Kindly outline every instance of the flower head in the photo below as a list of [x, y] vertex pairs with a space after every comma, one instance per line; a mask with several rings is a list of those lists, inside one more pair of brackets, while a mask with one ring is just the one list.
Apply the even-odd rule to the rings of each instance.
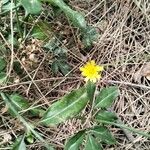
[[95, 83], [97, 80], [101, 78], [100, 72], [103, 71], [103, 66], [96, 65], [95, 61], [93, 60], [92, 60], [88, 62], [82, 67], [80, 67], [80, 71], [81, 71], [83, 76], [85, 77], [85, 81], [88, 81], [89, 80]]

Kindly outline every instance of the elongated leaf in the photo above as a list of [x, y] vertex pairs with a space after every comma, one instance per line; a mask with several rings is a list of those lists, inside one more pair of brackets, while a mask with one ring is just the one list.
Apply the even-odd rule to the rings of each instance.
[[101, 90], [96, 99], [95, 103], [95, 107], [98, 108], [107, 108], [111, 106], [113, 102], [117, 97], [119, 95], [118, 88], [115, 86], [111, 86], [113, 87], [104, 88]]
[[24, 125], [27, 129], [27, 130], [31, 131], [34, 136], [42, 142], [47, 149], [48, 150], [54, 150], [53, 147], [46, 142], [41, 135], [41, 134], [38, 133], [38, 131], [35, 131], [32, 124], [29, 122], [28, 122], [19, 114], [14, 106], [14, 105], [11, 101], [9, 97], [9, 95], [8, 97], [5, 93], [1, 92], [0, 93], [0, 94], [2, 98], [7, 105], [15, 115], [16, 117], [17, 115], [17, 117]]
[[3, 5], [9, 2], [9, 0], [1, 0], [1, 4]]
[[67, 72], [68, 74], [71, 69], [69, 68], [72, 68], [68, 65], [67, 61], [63, 60], [59, 60], [57, 61], [58, 63], [58, 67], [60, 71], [64, 76], [65, 74], [66, 76]]
[[101, 145], [97, 143], [96, 139], [91, 135], [89, 135], [91, 134], [87, 135], [86, 144], [85, 145], [85, 149], [83, 150], [102, 150], [102, 149]]
[[50, 39], [44, 46], [44, 47], [46, 50], [54, 53], [55, 49], [58, 48], [60, 43], [59, 43], [57, 39], [53, 37], [53, 38]]
[[96, 87], [95, 83], [94, 83], [90, 81], [88, 81], [87, 84], [86, 89], [87, 87], [87, 93], [89, 97], [89, 98], [92, 102], [93, 99]]
[[44, 115], [41, 121], [40, 122], [45, 125], [48, 125], [53, 126], [63, 122], [70, 118], [74, 117], [76, 115], [82, 111], [82, 110], [86, 105], [89, 99], [86, 92], [85, 88], [80, 88], [80, 89], [72, 91], [71, 93], [66, 95], [60, 100], [52, 104]]
[[96, 120], [99, 120], [99, 122], [102, 120], [108, 121], [112, 121], [113, 122], [117, 120], [118, 119], [116, 115], [114, 115], [116, 114], [108, 111], [103, 111], [103, 110], [99, 112], [96, 116]]
[[30, 115], [36, 117], [34, 116], [42, 117], [43, 117], [43, 116], [45, 112], [46, 111], [41, 108], [34, 108], [30, 110], [29, 109]]
[[21, 138], [16, 139], [16, 141], [13, 146], [12, 150], [26, 150], [26, 146], [24, 140], [24, 136]]
[[17, 75], [21, 77], [24, 76], [24, 70], [19, 62], [20, 61], [14, 60], [13, 64], [13, 68], [14, 70], [17, 74]]
[[126, 129], [137, 134], [141, 135], [150, 139], [150, 134], [136, 129], [131, 127], [127, 127], [129, 126], [122, 124], [124, 123], [120, 123], [120, 121], [116, 123], [114, 122], [102, 120], [100, 122], [105, 124], [112, 125], [122, 128]]
[[[25, 98], [20, 95], [15, 93], [16, 94], [12, 94], [9, 96], [11, 101], [12, 101], [13, 104], [16, 110], [19, 111], [26, 109], [29, 107], [29, 103], [28, 102]], [[12, 109], [9, 108], [8, 110], [11, 115], [14, 116], [15, 116], [14, 112], [10, 110]]]
[[82, 42], [84, 43], [85, 47], [89, 47], [89, 49], [92, 44], [93, 46], [93, 42], [95, 42], [98, 38], [99, 35], [95, 28], [90, 26], [87, 26], [87, 28], [84, 32], [82, 38]]
[[7, 74], [4, 72], [0, 72], [0, 84], [2, 84], [6, 82], [7, 78]]
[[18, 46], [19, 44], [18, 40], [14, 37], [13, 38], [11, 34], [9, 34], [7, 40], [9, 44], [13, 44], [14, 46]]
[[35, 139], [31, 131], [29, 130], [27, 130], [26, 133], [25, 139], [29, 144], [33, 144]]
[[37, 0], [22, 0], [20, 1], [26, 12], [26, 17], [28, 14], [32, 14], [36, 15], [40, 14], [40, 13], [42, 9], [41, 3]]
[[3, 3], [2, 1], [2, 4], [5, 4], [3, 5], [2, 6], [2, 12], [5, 12], [10, 11], [10, 10], [15, 8], [15, 4], [10, 2], [5, 2]]
[[85, 133], [85, 131], [81, 131], [79, 132], [69, 139], [65, 145], [65, 146], [64, 150], [79, 150], [79, 148], [83, 141]]
[[31, 36], [38, 39], [43, 40], [47, 39], [49, 36], [49, 39], [52, 35], [52, 33], [49, 23], [45, 21], [41, 21], [37, 22], [37, 23], [34, 27], [31, 33]]
[[54, 60], [51, 65], [52, 72], [55, 74], [57, 74], [59, 70], [59, 68], [57, 60]]
[[86, 22], [84, 16], [80, 13], [76, 11], [74, 11], [68, 7], [68, 8], [63, 9], [63, 10], [68, 18], [69, 18], [72, 23], [75, 27], [77, 27], [83, 31], [85, 30], [87, 26], [86, 27]]
[[95, 126], [92, 130], [91, 128], [91, 131], [95, 136], [99, 137], [102, 142], [106, 143], [111, 145], [116, 143], [116, 141], [114, 137], [112, 136], [110, 132], [106, 127], [102, 126]]
[[43, 30], [42, 32], [42, 29], [40, 27], [36, 26], [33, 28], [31, 35], [32, 33], [32, 37], [37, 38], [35, 39], [45, 40], [47, 37], [46, 32], [45, 34]]
[[6, 63], [5, 59], [2, 57], [0, 57], [0, 72], [4, 70], [5, 69], [7, 64]]
[[58, 7], [62, 10], [72, 23], [75, 27], [77, 27], [83, 31], [86, 29], [86, 21], [83, 15], [77, 11], [72, 10], [67, 4], [66, 6], [66, 3], [62, 0], [45, 0], [52, 4]]
[[29, 106], [29, 104], [27, 100], [22, 96], [18, 94], [14, 93], [15, 94], [11, 94], [10, 97], [11, 100], [15, 107], [19, 110], [27, 109]]
[[[22, 96], [16, 93], [12, 94], [9, 96], [9, 97], [14, 106], [14, 108], [17, 110], [15, 111], [19, 111], [29, 108], [29, 102]], [[34, 109], [30, 109], [29, 112], [31, 116], [44, 116], [42, 115], [46, 112], [42, 109], [40, 108], [32, 108]], [[10, 107], [8, 110], [11, 115], [14, 116], [16, 115], [11, 111]]]
[[90, 48], [92, 46], [93, 42], [97, 40], [98, 36], [98, 33], [94, 27], [88, 26], [84, 16], [83, 14], [70, 8], [63, 0], [44, 0], [46, 1], [53, 5], [53, 6], [58, 7], [59, 7], [61, 11], [63, 11], [68, 18], [72, 25], [80, 29], [80, 30], [82, 34], [81, 37], [82, 35], [82, 40], [84, 44], [85, 48]]

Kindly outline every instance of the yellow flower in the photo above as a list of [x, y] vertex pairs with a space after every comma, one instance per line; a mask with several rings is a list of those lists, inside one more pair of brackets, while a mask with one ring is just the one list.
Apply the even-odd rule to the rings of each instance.
[[82, 67], [80, 67], [80, 71], [81, 71], [83, 76], [85, 77], [85, 81], [87, 82], [89, 80], [95, 83], [97, 80], [101, 78], [101, 75], [99, 74], [102, 70], [103, 72], [103, 66], [96, 65], [94, 60], [92, 60], [88, 62]]

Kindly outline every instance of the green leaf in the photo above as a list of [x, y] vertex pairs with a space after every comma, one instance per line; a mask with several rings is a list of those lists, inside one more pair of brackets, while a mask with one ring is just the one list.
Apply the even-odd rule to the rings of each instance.
[[[10, 50], [6, 47], [4, 43], [3, 44], [1, 40], [0, 43], [0, 56], [2, 56], [10, 54]], [[5, 35], [7, 33], [6, 31]]]
[[57, 60], [54, 60], [52, 63], [51, 68], [53, 73], [56, 74], [58, 73], [59, 69], [59, 68]]
[[[26, 109], [29, 107], [29, 103], [28, 102], [25, 98], [20, 95], [15, 93], [16, 94], [12, 94], [9, 96], [11, 101], [12, 101], [13, 104], [16, 110], [19, 111]], [[10, 114], [14, 116], [16, 115], [10, 110], [12, 109], [8, 109]]]
[[62, 59], [62, 58], [66, 59], [67, 50], [64, 48], [60, 47], [61, 43], [55, 38], [51, 38], [48, 43], [45, 44], [44, 47], [45, 48], [49, 51], [53, 53], [54, 56], [58, 57], [58, 59]]
[[29, 122], [28, 122], [20, 115], [16, 109], [16, 108], [10, 99], [5, 93], [1, 92], [0, 93], [0, 94], [3, 100], [6, 104], [11, 110], [23, 124], [27, 129], [27, 130], [32, 132], [32, 133], [36, 138], [40, 140], [47, 149], [48, 150], [54, 150], [53, 147], [46, 142], [41, 135], [41, 134], [38, 133], [38, 131], [34, 130], [33, 125]]
[[1, 0], [2, 5], [3, 5], [9, 2], [9, 0]]
[[66, 58], [67, 50], [64, 48], [62, 48], [58, 46], [58, 47], [53, 50], [53, 53], [54, 55], [59, 57], [60, 56], [62, 58]]
[[13, 38], [11, 34], [9, 34], [8, 39], [7, 39], [9, 44], [13, 44], [14, 46], [18, 46], [19, 44], [18, 40], [14, 37]]
[[103, 88], [98, 95], [95, 101], [95, 108], [107, 108], [111, 106], [113, 102], [117, 97], [119, 94], [118, 87], [114, 86], [110, 86], [112, 87]]
[[15, 4], [10, 2], [5, 1], [3, 2], [2, 3], [2, 12], [5, 12], [10, 11], [10, 10], [15, 8]]
[[110, 125], [117, 126], [117, 127], [126, 129], [137, 134], [141, 135], [150, 139], [150, 134], [136, 129], [131, 127], [129, 127], [126, 125], [125, 125], [119, 121], [117, 123], [109, 121], [104, 120], [100, 120], [100, 123], [102, 123]]
[[94, 83], [90, 81], [88, 81], [87, 84], [86, 89], [87, 87], [87, 93], [89, 97], [89, 98], [92, 102], [93, 99], [96, 87], [95, 83]]
[[83, 31], [86, 29], [86, 23], [85, 18], [82, 14], [77, 11], [72, 10], [63, 0], [45, 0], [47, 1], [53, 5], [58, 7], [62, 10], [72, 23], [75, 27], [77, 27]]
[[92, 135], [88, 134], [87, 137], [86, 141], [85, 148], [84, 150], [102, 150], [102, 148], [100, 144], [98, 144], [96, 140]]
[[13, 146], [12, 150], [26, 150], [26, 146], [24, 140], [24, 136], [21, 138], [16, 139], [16, 141]]
[[33, 116], [36, 117], [34, 116], [42, 117], [43, 117], [43, 116], [45, 112], [46, 111], [41, 108], [34, 108], [30, 110], [29, 111], [33, 118]]
[[59, 70], [63, 75], [64, 75], [68, 74], [70, 71], [70, 67], [66, 61], [64, 60], [54, 60], [52, 63], [51, 68], [54, 74], [57, 74]]
[[69, 8], [69, 7], [62, 10], [64, 11], [64, 12], [74, 26], [82, 30], [83, 32], [85, 30], [87, 26], [86, 27], [86, 22], [84, 16], [80, 13]]
[[42, 31], [40, 27], [36, 26], [35, 26], [32, 31], [31, 36], [37, 39], [44, 40], [47, 38], [47, 35]]
[[28, 102], [25, 98], [20, 95], [15, 93], [16, 94], [12, 94], [11, 93], [10, 98], [12, 102], [16, 107], [18, 110], [28, 109], [27, 108], [29, 107], [29, 103]]
[[49, 2], [53, 7], [55, 12], [56, 8], [58, 13], [58, 7], [61, 11], [65, 12], [64, 13], [68, 18], [71, 24], [75, 27], [79, 28], [82, 34], [82, 40], [86, 48], [89, 47], [91, 47], [93, 43], [98, 37], [98, 33], [94, 27], [88, 26], [87, 25], [86, 19], [85, 18], [83, 14], [70, 8], [63, 0], [45, 0], [45, 2]]
[[114, 113], [107, 111], [101, 110], [103, 111], [101, 111], [95, 116], [97, 121], [98, 119], [99, 121], [102, 120], [114, 122], [115, 121], [118, 119], [115, 113]]
[[51, 67], [52, 70], [54, 74], [57, 74], [59, 70], [63, 75], [69, 74], [68, 73], [70, 72], [71, 68], [68, 64], [66, 60], [67, 59], [66, 54], [67, 54], [67, 50], [64, 48], [60, 47], [60, 43], [59, 42], [56, 38], [53, 38], [43, 47], [49, 50], [55, 57], [55, 60], [52, 62]]
[[31, 33], [31, 36], [37, 39], [43, 40], [47, 40], [46, 39], [51, 37], [52, 35], [52, 33], [49, 23], [45, 21], [39, 21], [34, 27]]
[[102, 126], [95, 126], [94, 128], [89, 131], [92, 133], [99, 138], [100, 138], [101, 141], [107, 144], [110, 144], [111, 145], [116, 143], [116, 139], [112, 136], [110, 132], [106, 127]]
[[54, 17], [56, 18], [60, 16], [62, 14], [62, 10], [58, 7], [53, 5], [51, 5], [53, 13], [54, 13]]
[[86, 105], [89, 100], [88, 95], [87, 97], [87, 93], [84, 87], [79, 89], [75, 90], [70, 93], [66, 95], [60, 100], [59, 100], [51, 105], [47, 111], [44, 115], [41, 121], [39, 122], [45, 125], [55, 126], [56, 125], [60, 123], [64, 122], [68, 119], [73, 117], [81, 112]]
[[86, 47], [91, 47], [92, 46], [94, 41], [96, 41], [98, 37], [98, 33], [94, 27], [88, 26], [86, 30], [85, 30], [83, 34], [82, 41], [83, 42], [85, 47], [88, 48]]
[[7, 74], [5, 72], [1, 72], [0, 75], [0, 84], [2, 84], [6, 82], [7, 78]]
[[54, 51], [59, 45], [60, 44], [57, 39], [53, 37], [53, 38], [50, 39], [44, 46], [44, 48], [51, 52], [55, 52]]
[[64, 60], [58, 60], [58, 67], [61, 73], [64, 75], [68, 74], [70, 71], [70, 67], [66, 61]]
[[24, 8], [26, 12], [26, 16], [29, 14], [37, 15], [40, 14], [40, 13], [42, 9], [41, 3], [37, 0], [21, 0], [20, 2], [21, 4]]
[[33, 135], [30, 135], [26, 137], [26, 141], [30, 144], [33, 144], [34, 143], [34, 139]]
[[4, 70], [5, 69], [7, 64], [4, 58], [2, 57], [0, 57], [0, 72]]
[[15, 60], [14, 60], [13, 64], [13, 68], [15, 72], [16, 72], [18, 76], [22, 77], [24, 74], [24, 70], [21, 65], [19, 61]]
[[79, 132], [69, 139], [65, 145], [65, 146], [64, 150], [79, 150], [79, 148], [83, 141], [85, 133], [85, 131], [81, 131]]
[[25, 137], [25, 139], [29, 144], [33, 144], [34, 142], [34, 137], [31, 131], [29, 130], [28, 129]]

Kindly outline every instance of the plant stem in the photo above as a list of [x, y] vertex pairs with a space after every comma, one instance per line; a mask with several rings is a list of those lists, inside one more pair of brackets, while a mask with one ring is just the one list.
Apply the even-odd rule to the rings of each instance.
[[[17, 8], [15, 9], [16, 15], [17, 25], [19, 33], [21, 38], [23, 38], [22, 32], [21, 31], [21, 27], [20, 29], [21, 26], [19, 21], [19, 17], [18, 13]], [[15, 0], [14, 2], [15, 4], [15, 8], [17, 5], [17, 1]]]
[[25, 127], [26, 125], [26, 128], [32, 132], [35, 137], [39, 139], [42, 143], [44, 143], [46, 148], [48, 149], [46, 150], [53, 150], [53, 149], [43, 138], [38, 132], [33, 129], [32, 124], [31, 124], [24, 119], [16, 110], [13, 106], [13, 105], [10, 100], [9, 97], [4, 93], [2, 92], [0, 93], [2, 98], [8, 106], [13, 112], [17, 117], [24, 125]]
[[131, 131], [132, 132], [136, 133], [143, 136], [150, 138], [150, 134], [148, 134], [142, 131], [140, 131], [134, 128], [129, 127], [123, 124], [112, 122], [104, 120], [100, 120], [101, 124], [102, 123], [118, 126], [116, 127], [124, 128]]

